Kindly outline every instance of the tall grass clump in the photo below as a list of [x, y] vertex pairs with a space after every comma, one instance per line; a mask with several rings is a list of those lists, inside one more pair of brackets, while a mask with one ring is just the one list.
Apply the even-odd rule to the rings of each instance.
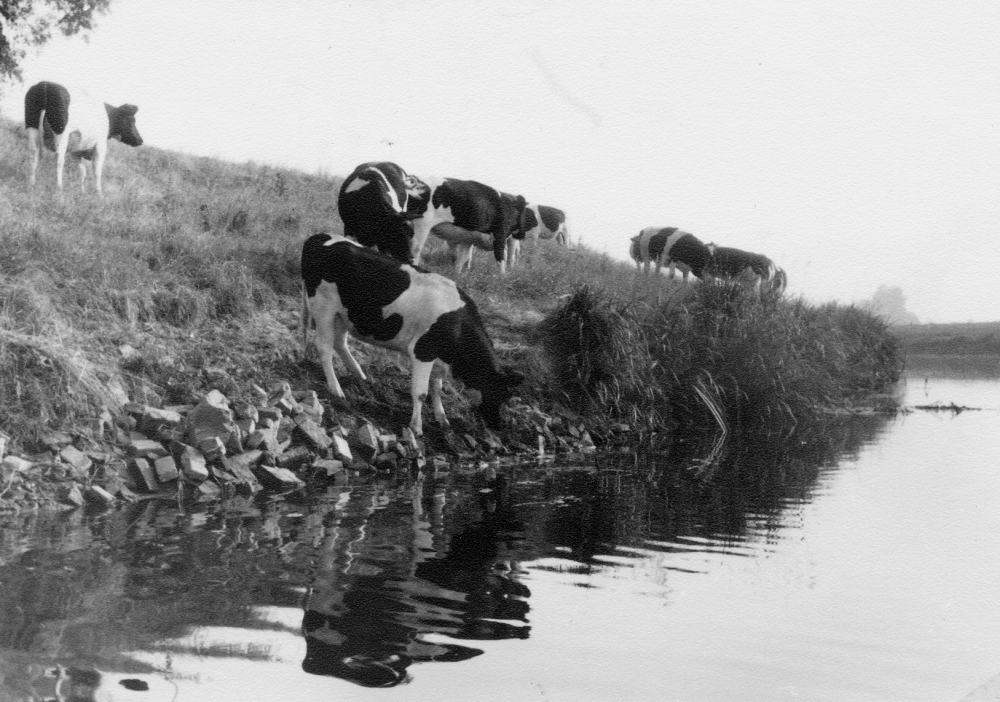
[[691, 428], [717, 425], [724, 431], [787, 431], [832, 409], [852, 408], [875, 393], [888, 393], [901, 371], [901, 350], [884, 321], [857, 307], [830, 304], [817, 307], [767, 291], [760, 293], [739, 284], [710, 283], [697, 285], [680, 303], [638, 304], [604, 302], [588, 288], [582, 288], [547, 318], [542, 328], [564, 401], [585, 406], [591, 413], [610, 419], [649, 418], [648, 423]]

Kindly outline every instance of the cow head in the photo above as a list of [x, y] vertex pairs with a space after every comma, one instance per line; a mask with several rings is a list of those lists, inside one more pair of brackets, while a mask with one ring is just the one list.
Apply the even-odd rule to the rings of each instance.
[[407, 174], [403, 180], [405, 190], [407, 194], [407, 201], [405, 211], [405, 216], [407, 220], [411, 220], [416, 219], [424, 215], [430, 203], [431, 190], [430, 186], [414, 176]]
[[500, 411], [503, 406], [513, 395], [513, 390], [524, 382], [524, 375], [508, 368], [502, 368], [493, 380], [480, 389], [481, 401], [476, 410], [490, 429], [499, 430], [502, 426], [502, 421]]
[[138, 109], [136, 105], [124, 104], [119, 107], [106, 105], [109, 122], [109, 128], [108, 139], [117, 138], [124, 144], [135, 147], [142, 146], [143, 140], [136, 127], [135, 116]]

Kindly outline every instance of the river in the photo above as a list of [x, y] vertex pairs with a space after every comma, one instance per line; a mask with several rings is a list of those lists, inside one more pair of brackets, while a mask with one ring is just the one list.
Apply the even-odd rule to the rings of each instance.
[[691, 442], [666, 456], [601, 455], [569, 463], [455, 467], [418, 480], [401, 477], [330, 486], [323, 495], [190, 506], [148, 500], [104, 514], [17, 515], [0, 518], [0, 701], [40, 700], [75, 686], [82, 701], [98, 684], [108, 700], [249, 701], [320, 700], [483, 700], [883, 701], [960, 700], [1000, 672], [1000, 379], [954, 378], [922, 370], [910, 373], [903, 391], [906, 407], [956, 404], [968, 411], [912, 409], [893, 417], [849, 417], [789, 441], [746, 440], [738, 446]]

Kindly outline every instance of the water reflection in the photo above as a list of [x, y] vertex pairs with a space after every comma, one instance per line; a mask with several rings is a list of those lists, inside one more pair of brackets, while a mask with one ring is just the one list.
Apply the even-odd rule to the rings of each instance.
[[[212, 685], [212, 671], [231, 659], [257, 662], [260, 678], [241, 682], [258, 693], [276, 673], [376, 687], [393, 686], [412, 679], [415, 663], [455, 663], [482, 655], [487, 641], [529, 640], [533, 619], [546, 618], [546, 611], [532, 611], [525, 571], [574, 573], [588, 587], [614, 587], [589, 577], [603, 569], [655, 561], [659, 574], [705, 570], [692, 553], [765, 557], [783, 520], [822, 491], [822, 472], [870, 444], [884, 427], [884, 418], [845, 419], [787, 441], [756, 437], [720, 448], [708, 437], [681, 442], [667, 455], [620, 454], [589, 457], [583, 465], [528, 465], [459, 469], [417, 480], [405, 475], [331, 487], [323, 494], [295, 500], [229, 500], [216, 507], [185, 508], [149, 500], [106, 515], [28, 515], [4, 517], [0, 546], [0, 700], [35, 700], [54, 696], [58, 667], [101, 671], [107, 685], [136, 680], [151, 687]], [[546, 649], [555, 666], [579, 665]], [[194, 670], [176, 661], [197, 660]], [[298, 611], [298, 618], [274, 614]]]

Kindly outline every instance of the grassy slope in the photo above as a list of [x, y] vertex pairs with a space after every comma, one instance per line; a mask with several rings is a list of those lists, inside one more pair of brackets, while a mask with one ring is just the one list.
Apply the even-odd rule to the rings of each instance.
[[[127, 399], [154, 405], [185, 403], [214, 387], [235, 399], [251, 398], [254, 388], [287, 379], [295, 389], [322, 388], [322, 374], [314, 362], [302, 363], [298, 337], [299, 284], [298, 263], [301, 241], [317, 230], [340, 231], [334, 198], [340, 179], [252, 164], [233, 164], [145, 147], [131, 149], [113, 142], [106, 169], [104, 201], [70, 187], [62, 197], [55, 193], [52, 155], [40, 166], [40, 185], [32, 193], [25, 188], [26, 158], [20, 125], [0, 120], [0, 429], [14, 437], [15, 448], [28, 449], [50, 428], [73, 429], [84, 439], [103, 407], [113, 411]], [[860, 392], [882, 392], [895, 373], [894, 347], [886, 340], [885, 325], [854, 307], [810, 307], [799, 301], [753, 297], [721, 286], [683, 286], [634, 276], [634, 267], [581, 247], [572, 251], [544, 242], [524, 248], [524, 266], [502, 279], [484, 252], [461, 283], [477, 302], [503, 359], [529, 374], [522, 402], [550, 412], [556, 400], [599, 419], [646, 423], [652, 427], [675, 421], [693, 403], [706, 408], [714, 396], [729, 421], [776, 415], [797, 422], [809, 406], [850, 404]], [[393, 354], [355, 344], [361, 365], [372, 364], [371, 383], [345, 382], [351, 410], [395, 430], [409, 418], [408, 371]], [[447, 406], [460, 432], [469, 428], [469, 402], [453, 392]], [[430, 268], [449, 273], [446, 249], [433, 236], [424, 261]], [[511, 414], [529, 439], [534, 437], [523, 408]], [[708, 400], [692, 399], [695, 384], [707, 391]]]

